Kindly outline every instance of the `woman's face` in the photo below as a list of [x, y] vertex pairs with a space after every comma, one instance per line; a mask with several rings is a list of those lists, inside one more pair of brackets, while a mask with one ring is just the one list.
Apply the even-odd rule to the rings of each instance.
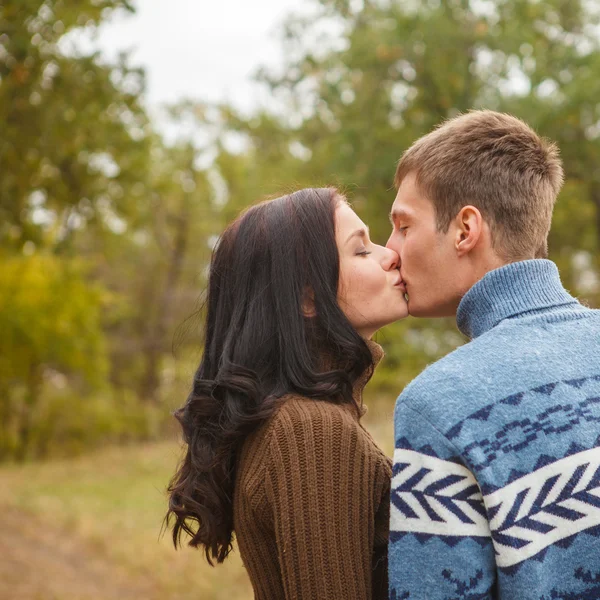
[[350, 322], [362, 337], [370, 338], [380, 327], [408, 316], [408, 305], [405, 299], [406, 289], [400, 275], [399, 256], [395, 251], [375, 244], [370, 241], [367, 227], [345, 201], [340, 201], [336, 209], [336, 241], [340, 258], [340, 278], [338, 290], [338, 303]]

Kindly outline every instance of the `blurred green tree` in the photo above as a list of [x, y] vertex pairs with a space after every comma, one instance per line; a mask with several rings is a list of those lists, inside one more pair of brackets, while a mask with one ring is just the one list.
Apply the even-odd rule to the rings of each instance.
[[82, 233], [76, 237], [76, 245], [94, 263], [96, 275], [119, 299], [106, 314], [106, 331], [109, 337], [111, 364], [110, 380], [118, 388], [130, 388], [142, 401], [152, 404], [159, 402], [164, 359], [174, 354], [178, 347], [200, 346], [199, 331], [185, 332], [197, 324], [193, 318], [199, 308], [212, 246], [225, 223], [206, 171], [197, 165], [198, 151], [189, 141], [182, 141], [170, 147], [155, 137], [152, 147], [153, 168], [145, 183], [148, 195], [143, 208], [139, 210], [136, 219], [129, 219], [125, 232], [106, 231], [101, 239], [91, 239]]
[[106, 350], [101, 318], [102, 305], [108, 301], [108, 295], [100, 284], [90, 285], [80, 261], [69, 261], [50, 255], [35, 253], [30, 256], [2, 256], [2, 268], [0, 272], [0, 397], [0, 458], [13, 455], [21, 460], [29, 455], [33, 419], [39, 404], [45, 380], [54, 376], [72, 375], [80, 379], [87, 389], [102, 386], [107, 370]]
[[[232, 154], [221, 145], [216, 163], [235, 201], [243, 205], [256, 199], [267, 181], [274, 181], [273, 191], [283, 190], [285, 185], [339, 184], [348, 192], [359, 215], [370, 225], [374, 240], [384, 244], [389, 234], [388, 212], [394, 197], [393, 178], [396, 160], [411, 143], [445, 119], [473, 108], [489, 108], [513, 113], [530, 123], [538, 132], [559, 142], [568, 180], [558, 202], [550, 242], [551, 257], [558, 262], [566, 285], [593, 305], [599, 305], [600, 196], [599, 192], [600, 112], [596, 100], [600, 84], [595, 76], [600, 65], [600, 2], [575, 0], [449, 0], [445, 1], [319, 0], [311, 17], [291, 18], [283, 29], [284, 69], [260, 71], [258, 78], [270, 91], [271, 101], [250, 117], [227, 106], [220, 109], [221, 142], [233, 132], [243, 137], [245, 149], [232, 166]], [[450, 321], [408, 320], [388, 328], [382, 335], [388, 349], [388, 360], [378, 380], [396, 390], [425, 366], [462, 341]], [[254, 184], [259, 173], [260, 185]]]
[[[132, 11], [127, 0], [5, 0], [0, 7], [0, 255], [7, 268], [0, 273], [0, 331], [11, 331], [0, 348], [0, 412], [24, 416], [39, 403], [40, 377], [56, 371], [74, 380], [90, 381], [89, 358], [99, 358], [98, 376], [109, 378], [112, 396], [139, 397], [142, 409], [154, 412], [174, 387], [175, 371], [190, 380], [187, 363], [170, 356], [174, 340], [199, 349], [202, 342], [193, 315], [205, 283], [211, 249], [226, 224], [251, 202], [307, 186], [337, 185], [346, 192], [378, 243], [385, 243], [389, 233], [388, 212], [395, 194], [392, 183], [395, 165], [403, 150], [442, 120], [475, 107], [512, 112], [560, 144], [568, 178], [556, 208], [549, 248], [568, 288], [593, 305], [600, 306], [600, 112], [598, 105], [600, 57], [600, 0], [312, 0], [313, 13], [291, 18], [281, 30], [283, 68], [259, 71], [258, 79], [269, 93], [264, 104], [249, 114], [227, 105], [186, 102], [172, 108], [171, 116], [186, 136], [170, 145], [153, 131], [143, 106], [144, 74], [123, 56], [113, 65], [69, 47], [80, 29], [98, 27], [116, 11]], [[408, 319], [385, 329], [380, 335], [388, 356], [369, 389], [392, 397], [426, 365], [464, 341], [452, 322]], [[84, 322], [82, 303], [89, 303], [91, 322]], [[32, 278], [31, 288], [20, 287], [19, 270], [25, 282]], [[31, 420], [11, 425], [26, 432]], [[47, 298], [56, 292], [56, 305]]]
[[19, 249], [26, 241], [58, 250], [67, 248], [73, 232], [89, 222], [97, 221], [106, 226], [119, 226], [118, 219], [135, 208], [130, 190], [139, 184], [147, 164], [146, 142], [148, 122], [139, 97], [145, 87], [142, 70], [129, 67], [125, 55], [116, 66], [103, 64], [97, 54], [85, 55], [75, 48], [66, 52], [66, 37], [82, 27], [93, 28], [107, 19], [114, 10], [132, 10], [131, 4], [125, 0], [79, 0], [75, 2], [60, 0], [6, 0], [0, 6], [0, 120], [2, 131], [0, 138], [0, 243]]

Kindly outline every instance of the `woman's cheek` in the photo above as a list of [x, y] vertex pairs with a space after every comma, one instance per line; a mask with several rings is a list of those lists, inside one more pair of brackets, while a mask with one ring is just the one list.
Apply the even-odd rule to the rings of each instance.
[[384, 290], [385, 278], [386, 277], [382, 277], [383, 271], [380, 273], [375, 272], [373, 268], [365, 269], [362, 279], [362, 289], [366, 291], [367, 289], [370, 294], [380, 293]]

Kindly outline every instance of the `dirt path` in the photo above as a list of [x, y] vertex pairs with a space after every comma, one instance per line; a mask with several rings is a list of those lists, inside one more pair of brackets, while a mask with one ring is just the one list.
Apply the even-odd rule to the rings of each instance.
[[150, 600], [159, 596], [156, 587], [146, 580], [135, 580], [120, 567], [111, 563], [85, 542], [62, 530], [50, 526], [15, 509], [0, 506], [0, 600]]

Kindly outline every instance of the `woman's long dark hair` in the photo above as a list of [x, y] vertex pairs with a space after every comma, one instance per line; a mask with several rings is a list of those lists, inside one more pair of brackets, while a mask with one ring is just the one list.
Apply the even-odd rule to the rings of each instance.
[[[187, 447], [185, 456], [169, 485], [169, 508], [165, 522], [174, 519], [172, 534], [175, 546], [180, 544], [182, 531], [191, 537], [189, 544], [194, 547], [203, 546], [209, 563], [223, 561], [231, 549], [233, 529], [233, 503], [236, 457], [245, 438], [272, 415], [280, 398], [289, 392], [331, 402], [352, 402], [352, 385], [359, 376], [372, 366], [372, 358], [367, 345], [354, 329], [338, 305], [339, 257], [335, 237], [335, 208], [343, 199], [334, 188], [302, 190], [255, 206], [246, 211], [225, 230], [213, 253], [209, 275], [204, 353], [193, 383], [193, 388], [184, 406], [175, 412]], [[323, 355], [335, 357], [336, 369], [323, 372]], [[313, 301], [314, 313], [307, 315], [307, 303]]]

